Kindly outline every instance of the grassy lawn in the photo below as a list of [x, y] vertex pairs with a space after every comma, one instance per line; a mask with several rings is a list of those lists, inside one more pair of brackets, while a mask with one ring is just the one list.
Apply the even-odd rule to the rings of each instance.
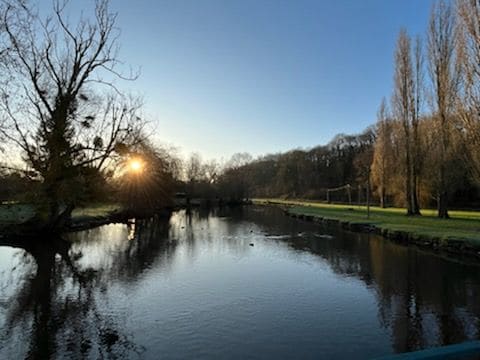
[[26, 204], [6, 203], [8, 204], [0, 204], [0, 225], [20, 224], [25, 222], [32, 218], [35, 214], [35, 210], [33, 206]]
[[[5, 204], [0, 204], [0, 227], [3, 225], [9, 225], [22, 224], [35, 216], [35, 210], [34, 206], [28, 204], [10, 203]], [[121, 208], [119, 204], [109, 204], [101, 203], [99, 204], [93, 204], [87, 207], [75, 208], [72, 214], [72, 220], [77, 221], [86, 220], [90, 218], [94, 218], [106, 216], [112, 212]]]
[[436, 211], [431, 209], [426, 209], [421, 211], [423, 216], [415, 217], [409, 217], [405, 216], [406, 210], [401, 208], [390, 208], [384, 209], [377, 207], [371, 207], [370, 218], [367, 220], [367, 212], [365, 206], [355, 206], [328, 204], [317, 202], [294, 200], [266, 199], [255, 199], [253, 203], [262, 204], [271, 203], [288, 206], [290, 212], [298, 214], [311, 215], [331, 219], [356, 223], [363, 223], [375, 225], [376, 227], [396, 231], [404, 231], [415, 234], [448, 240], [454, 239], [467, 241], [477, 246], [480, 246], [480, 212], [474, 211], [449, 211], [451, 218], [447, 220], [436, 218]]
[[72, 212], [72, 217], [73, 221], [78, 220], [106, 216], [115, 211], [121, 209], [121, 206], [118, 204], [109, 204], [102, 203], [98, 204], [94, 204], [87, 207], [77, 208]]

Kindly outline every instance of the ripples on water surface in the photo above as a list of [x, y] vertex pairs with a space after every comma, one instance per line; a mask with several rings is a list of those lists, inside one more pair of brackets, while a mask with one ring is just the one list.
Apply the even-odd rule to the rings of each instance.
[[130, 225], [110, 225], [70, 235], [68, 239], [52, 239], [51, 245], [12, 243], [0, 245], [0, 359], [31, 357], [44, 358], [209, 358], [366, 358], [480, 338], [480, 267], [460, 263], [391, 243], [372, 235], [354, 234], [297, 221], [284, 216], [278, 209], [248, 207], [248, 208], [212, 212], [175, 213], [169, 221], [149, 220]]

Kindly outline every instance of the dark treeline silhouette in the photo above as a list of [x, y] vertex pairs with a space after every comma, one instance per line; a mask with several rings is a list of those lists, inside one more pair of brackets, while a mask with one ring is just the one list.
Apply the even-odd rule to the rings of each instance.
[[[227, 189], [231, 183], [232, 187], [241, 188], [244, 194], [249, 197], [298, 197], [327, 200], [327, 189], [334, 188], [348, 184], [352, 185], [352, 193], [358, 195], [359, 187], [362, 201], [364, 201], [363, 192], [365, 188], [365, 183], [362, 175], [363, 171], [363, 158], [370, 156], [375, 137], [373, 129], [368, 129], [360, 135], [337, 135], [328, 145], [316, 147], [310, 150], [294, 150], [284, 153], [265, 156], [233, 170], [227, 171], [220, 179], [220, 183]], [[331, 200], [344, 201], [348, 200], [346, 191], [331, 192]]]

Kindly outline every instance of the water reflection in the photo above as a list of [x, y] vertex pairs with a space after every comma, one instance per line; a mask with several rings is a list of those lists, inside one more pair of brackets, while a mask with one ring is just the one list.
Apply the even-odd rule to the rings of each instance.
[[[278, 230], [278, 224], [284, 223], [282, 230], [291, 234], [288, 244], [295, 249], [315, 253], [327, 261], [333, 271], [344, 276], [353, 276], [362, 280], [376, 294], [380, 324], [391, 331], [392, 345], [394, 352], [406, 352], [434, 346], [452, 344], [474, 339], [480, 339], [480, 265], [466, 263], [385, 241], [380, 236], [346, 232], [331, 227], [302, 223], [295, 220], [286, 222], [281, 214], [263, 216], [262, 212], [255, 214], [255, 221], [271, 231]], [[325, 241], [318, 241], [318, 232], [333, 235], [334, 241], [322, 236]], [[310, 236], [298, 236], [301, 231], [311, 231]]]
[[[15, 253], [18, 260], [11, 269], [3, 269], [2, 276], [4, 287], [15, 291], [1, 295], [2, 311], [1, 343], [0, 354], [2, 358], [39, 358], [61, 357], [122, 358], [141, 354], [143, 349], [132, 342], [128, 333], [122, 328], [122, 317], [105, 311], [105, 298], [101, 295], [111, 284], [111, 280], [127, 281], [138, 276], [155, 260], [163, 259], [167, 262], [174, 245], [168, 239], [168, 221], [154, 218], [133, 223], [127, 227], [120, 225], [110, 225], [69, 235], [65, 238], [45, 239], [12, 240], [4, 241], [0, 246], [9, 246], [17, 249]], [[13, 282], [20, 283], [15, 287], [11, 286]], [[22, 274], [17, 276], [19, 266]], [[134, 235], [127, 241], [129, 233]]]
[[88, 358], [158, 357], [159, 352], [166, 357], [186, 357], [193, 358], [230, 357], [317, 358], [321, 355], [333, 358], [366, 358], [480, 338], [480, 266], [458, 262], [392, 243], [375, 236], [355, 234], [288, 218], [276, 209], [248, 207], [244, 208], [174, 213], [169, 221], [156, 218], [131, 222], [127, 225], [109, 225], [56, 239], [10, 240], [0, 244], [0, 358]]

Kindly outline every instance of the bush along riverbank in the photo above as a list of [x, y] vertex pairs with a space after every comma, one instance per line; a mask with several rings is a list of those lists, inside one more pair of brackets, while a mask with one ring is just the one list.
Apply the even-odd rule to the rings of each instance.
[[357, 232], [374, 233], [393, 241], [405, 244], [411, 244], [436, 251], [441, 251], [464, 256], [473, 257], [480, 260], [480, 212], [472, 211], [451, 211], [451, 219], [440, 219], [434, 216], [435, 210], [422, 210], [422, 216], [405, 216], [405, 209], [372, 207], [368, 219], [366, 206], [358, 206], [339, 205], [297, 200], [263, 199], [255, 199], [254, 203], [262, 205], [274, 205], [282, 207], [287, 215], [302, 220], [340, 226], [344, 229]]

